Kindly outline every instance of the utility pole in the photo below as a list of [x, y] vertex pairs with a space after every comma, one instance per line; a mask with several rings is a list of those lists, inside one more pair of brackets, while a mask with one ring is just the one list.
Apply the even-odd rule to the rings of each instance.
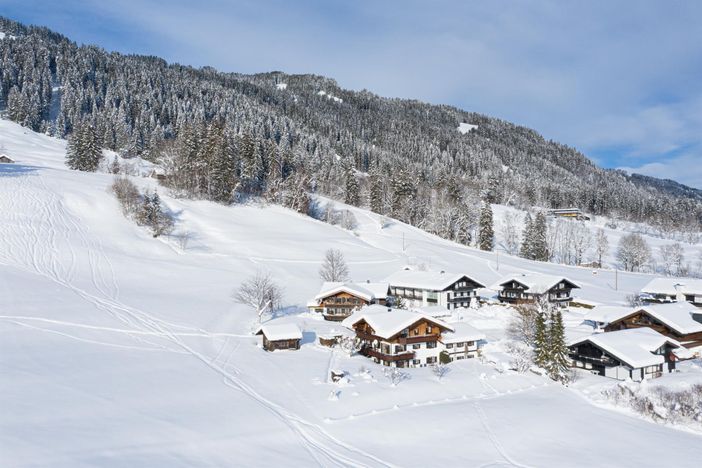
[[619, 291], [618, 290], [618, 269], [615, 269], [615, 290]]
[[403, 231], [402, 236], [402, 251], [404, 254], [405, 250], [405, 235]]

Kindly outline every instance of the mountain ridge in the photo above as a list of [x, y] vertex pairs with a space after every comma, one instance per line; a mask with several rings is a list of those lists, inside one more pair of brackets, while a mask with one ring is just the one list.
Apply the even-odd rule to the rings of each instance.
[[[435, 233], [473, 229], [477, 217], [473, 206], [485, 201], [528, 207], [554, 208], [574, 205], [594, 214], [604, 214], [675, 230], [700, 228], [702, 191], [600, 167], [572, 147], [546, 139], [535, 130], [448, 105], [434, 105], [415, 100], [384, 98], [368, 91], [343, 90], [334, 79], [313, 74], [293, 75], [276, 72], [254, 74], [222, 73], [211, 67], [193, 68], [150, 56], [124, 55], [92, 46], [79, 46], [62, 35], [42, 27], [28, 27], [1, 17], [0, 28], [16, 38], [2, 40], [4, 58], [0, 65], [11, 73], [5, 73], [0, 94], [0, 103], [14, 121], [65, 138], [84, 120], [98, 128], [105, 148], [158, 160], [162, 143], [178, 137], [186, 126], [203, 126], [219, 120], [236, 136], [249, 135], [262, 150], [254, 191], [262, 193], [272, 184], [265, 173], [277, 160], [286, 160], [289, 173], [308, 177], [309, 189], [337, 199], [348, 199], [346, 178], [350, 168], [366, 174], [376, 171], [383, 182], [383, 198], [373, 211], [389, 214]], [[62, 86], [60, 116], [54, 121], [48, 120], [45, 110], [53, 97], [47, 89]], [[428, 219], [433, 211], [455, 209], [463, 213], [464, 222]], [[365, 204], [373, 189], [371, 182], [361, 178], [359, 203]], [[456, 129], [462, 122], [478, 126], [464, 135]], [[234, 163], [237, 180], [241, 181], [245, 163]], [[235, 141], [234, 151], [241, 161], [241, 146]], [[15, 108], [22, 102], [30, 111]]]

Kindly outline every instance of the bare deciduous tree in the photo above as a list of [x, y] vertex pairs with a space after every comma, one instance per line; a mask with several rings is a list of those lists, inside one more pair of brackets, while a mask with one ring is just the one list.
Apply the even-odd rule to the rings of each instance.
[[325, 254], [325, 258], [319, 272], [321, 279], [325, 281], [331, 281], [338, 282], [348, 280], [349, 271], [345, 261], [343, 253], [339, 250], [335, 249], [328, 249]]
[[603, 256], [607, 254], [609, 250], [609, 241], [606, 234], [604, 230], [600, 228], [596, 234], [596, 243], [595, 247], [596, 253], [598, 260], [598, 265], [601, 269]]
[[684, 260], [684, 252], [682, 246], [678, 243], [667, 245], [659, 247], [660, 256], [663, 264], [664, 273], [667, 275], [681, 275], [682, 270], [684, 270], [683, 264]]
[[440, 382], [444, 376], [448, 374], [451, 370], [448, 365], [439, 363], [433, 366], [432, 367], [432, 373], [435, 375]]
[[651, 259], [651, 252], [650, 248], [642, 236], [636, 233], [631, 233], [622, 237], [618, 245], [617, 258], [625, 271], [638, 271]]
[[519, 233], [517, 227], [516, 217], [514, 214], [507, 212], [502, 221], [502, 226], [501, 230], [504, 246], [507, 252], [511, 255], [518, 255], [520, 246], [519, 237]]
[[249, 306], [256, 310], [260, 322], [265, 311], [274, 311], [281, 307], [282, 299], [282, 289], [278, 284], [274, 282], [270, 274], [259, 271], [253, 276], [244, 281], [234, 295], [234, 299], [238, 302]]
[[539, 312], [535, 304], [522, 304], [515, 307], [515, 314], [513, 318], [509, 323], [507, 329], [507, 333], [510, 338], [514, 340], [525, 344], [532, 347], [535, 343], [536, 327], [537, 315]]

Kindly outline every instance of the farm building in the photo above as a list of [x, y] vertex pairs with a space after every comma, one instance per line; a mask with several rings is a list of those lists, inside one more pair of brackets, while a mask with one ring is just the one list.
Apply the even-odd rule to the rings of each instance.
[[302, 337], [302, 332], [295, 324], [268, 324], [262, 326], [256, 331], [255, 335], [262, 335], [263, 339], [263, 348], [267, 351], [282, 350], [291, 349], [296, 350], [300, 348], [300, 344]]

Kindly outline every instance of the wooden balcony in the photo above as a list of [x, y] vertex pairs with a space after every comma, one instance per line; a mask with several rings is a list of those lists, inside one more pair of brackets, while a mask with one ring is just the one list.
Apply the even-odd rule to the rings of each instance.
[[414, 358], [415, 353], [411, 351], [407, 351], [396, 354], [387, 354], [383, 353], [378, 350], [368, 347], [366, 347], [361, 349], [361, 354], [369, 357], [373, 357], [378, 359], [382, 361], [393, 362], [400, 361], [409, 360]]
[[409, 344], [421, 343], [426, 342], [436, 342], [440, 339], [440, 335], [436, 335], [432, 334], [433, 335], [413, 335], [405, 337], [399, 337], [397, 342], [402, 345]]

